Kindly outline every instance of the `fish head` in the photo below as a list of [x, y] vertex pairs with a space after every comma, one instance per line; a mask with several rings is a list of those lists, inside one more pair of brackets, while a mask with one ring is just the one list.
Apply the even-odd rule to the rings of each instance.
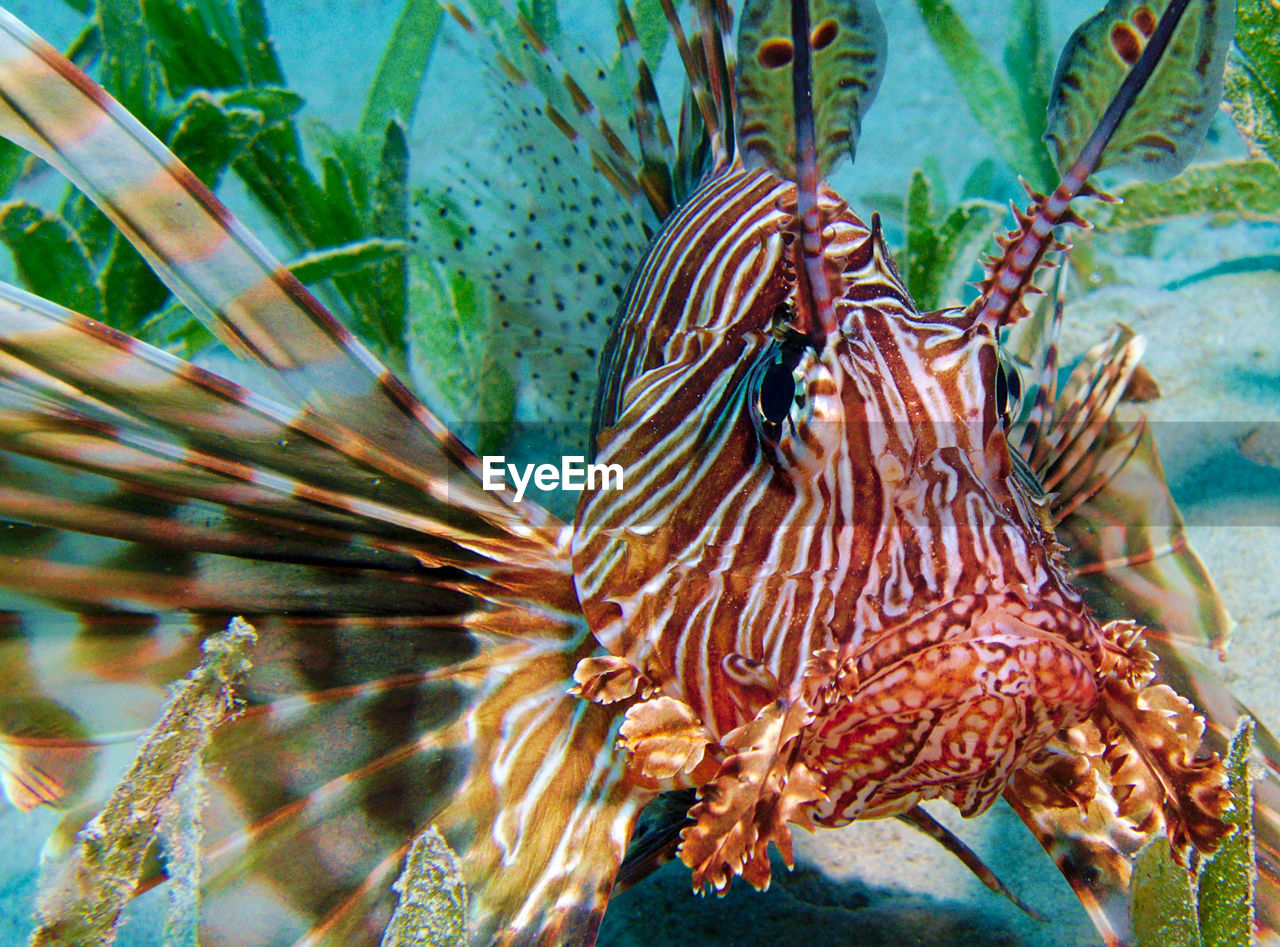
[[[623, 488], [588, 485], [579, 504], [573, 548], [578, 594], [592, 631], [608, 652], [632, 666], [648, 688], [687, 705], [714, 740], [742, 727], [778, 699], [809, 703], [810, 765], [847, 773], [859, 770], [845, 732], [877, 700], [902, 709], [902, 727], [920, 731], [921, 721], [940, 720], [932, 741], [987, 718], [987, 732], [1028, 716], [1029, 700], [1043, 717], [986, 756], [973, 746], [956, 780], [984, 779], [997, 755], [1002, 773], [1092, 706], [1101, 638], [1066, 575], [1040, 499], [1019, 477], [1007, 438], [1009, 411], [1002, 389], [997, 327], [972, 322], [961, 312], [919, 313], [902, 284], [875, 219], [869, 227], [829, 188], [820, 189], [824, 265], [835, 318], [821, 319], [804, 284], [794, 187], [768, 172], [738, 168], [708, 182], [658, 236], [626, 295], [604, 363], [596, 461], [622, 469]], [[843, 788], [832, 775], [828, 796], [891, 784], [898, 802], [934, 792], [939, 774], [900, 767]], [[952, 721], [928, 701], [912, 709], [902, 695], [928, 692], [929, 682], [905, 672], [924, 668], [951, 681], [937, 699], [954, 703]], [[825, 814], [832, 819], [885, 802], [865, 795]], [[903, 754], [912, 742], [895, 723], [892, 740]], [[1030, 681], [1048, 663], [1053, 684]]]

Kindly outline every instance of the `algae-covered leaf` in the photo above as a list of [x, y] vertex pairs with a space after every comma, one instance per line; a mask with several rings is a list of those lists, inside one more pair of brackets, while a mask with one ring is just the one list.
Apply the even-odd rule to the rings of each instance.
[[434, 826], [430, 826], [412, 842], [403, 871], [392, 887], [399, 895], [399, 902], [381, 941], [381, 947], [454, 947], [467, 944], [467, 893], [458, 858]]
[[964, 288], [972, 277], [976, 258], [1006, 214], [1005, 208], [991, 201], [969, 200], [960, 203], [943, 218], [939, 230], [939, 253], [928, 284], [933, 294], [933, 308], [963, 304]]
[[1223, 818], [1237, 829], [1204, 866], [1199, 877], [1199, 914], [1202, 937], [1205, 943], [1214, 947], [1248, 947], [1252, 944], [1255, 871], [1255, 850], [1252, 820], [1253, 806], [1248, 764], [1252, 753], [1254, 721], [1244, 716], [1238, 726], [1227, 758], [1228, 786], [1232, 799], [1232, 808]]
[[174, 788], [169, 805], [164, 807], [158, 828], [159, 839], [163, 845], [164, 871], [167, 879], [166, 890], [169, 902], [165, 921], [163, 941], [165, 947], [198, 947], [198, 936], [203, 835], [203, 809], [208, 800], [203, 767], [192, 765], [182, 774]]
[[1138, 947], [1200, 947], [1202, 942], [1197, 913], [1193, 874], [1174, 862], [1168, 840], [1161, 836], [1152, 840], [1137, 857], [1134, 865], [1131, 886], [1133, 934]]
[[905, 214], [907, 227], [904, 261], [906, 287], [919, 307], [923, 310], [933, 309], [933, 303], [926, 292], [925, 284], [937, 252], [937, 233], [933, 226], [931, 184], [923, 171], [917, 169], [912, 174], [908, 188]]
[[143, 0], [142, 6], [146, 30], [150, 33], [155, 60], [160, 66], [166, 88], [175, 99], [183, 98], [194, 90], [213, 90], [242, 86], [249, 77], [235, 47], [239, 45], [239, 31], [230, 25], [230, 11], [220, 4], [196, 3], [191, 0]]
[[390, 41], [384, 51], [368, 95], [359, 128], [366, 135], [380, 135], [393, 118], [398, 118], [408, 127], [412, 122], [443, 12], [436, 0], [405, 0]]
[[0, 197], [7, 195], [21, 176], [29, 156], [22, 148], [6, 140], [0, 144]]
[[265, 10], [262, 0], [240, 0], [236, 8], [241, 30], [241, 42], [248, 81], [254, 85], [278, 86], [284, 83], [283, 72], [270, 37]]
[[103, 49], [103, 60], [100, 78], [102, 85], [131, 113], [145, 122], [156, 115], [156, 96], [158, 83], [149, 37], [144, 23], [140, 0], [98, 0], [97, 17]]
[[117, 232], [112, 239], [110, 249], [100, 275], [104, 304], [103, 321], [116, 328], [132, 333], [152, 314], [164, 305], [171, 295], [167, 286], [159, 280], [138, 251], [124, 236]]
[[514, 379], [505, 366], [511, 363], [488, 294], [460, 272], [448, 273], [419, 257], [412, 259], [409, 286], [411, 319], [406, 331], [409, 353], [408, 363], [416, 386], [440, 411], [453, 430], [481, 454], [501, 453], [514, 425], [516, 388]]
[[[369, 228], [378, 239], [402, 241], [407, 250], [410, 236], [409, 207], [409, 149], [405, 124], [397, 117], [387, 122], [374, 183], [369, 218]], [[403, 255], [397, 255], [378, 263], [369, 278], [369, 303], [372, 322], [371, 328], [380, 334], [388, 347], [402, 349], [408, 302], [408, 269]]]
[[[1016, 91], [1027, 127], [1035, 131], [1042, 127], [1048, 106], [1053, 68], [1052, 49], [1044, 0], [1012, 0], [1010, 22], [1004, 54], [1004, 65], [1012, 87]], [[1049, 171], [1047, 150], [1042, 147], [1036, 149], [1041, 161], [1029, 171], [1038, 174]], [[1049, 187], [1052, 181], [1036, 182], [1037, 186]]]
[[538, 34], [545, 39], [552, 39], [560, 33], [560, 25], [557, 6], [559, 0], [521, 0], [520, 9]]
[[1176, 178], [1163, 182], [1136, 182], [1114, 189], [1123, 203], [1105, 205], [1095, 210], [1093, 223], [1099, 230], [1120, 231], [1202, 214], [1220, 214], [1235, 220], [1280, 222], [1280, 168], [1266, 159], [1243, 159], [1191, 166]]
[[95, 279], [94, 271], [85, 248], [75, 232], [59, 217], [47, 213], [34, 205], [21, 201], [0, 204], [0, 237], [11, 251], [17, 269], [28, 287], [38, 295], [85, 315], [100, 319], [103, 311], [103, 298]]
[[262, 114], [264, 130], [279, 125], [285, 125], [296, 116], [304, 101], [301, 95], [281, 86], [260, 86], [223, 90], [210, 94], [210, 99], [224, 109], [242, 109], [255, 111]]
[[345, 153], [331, 153], [321, 157], [322, 181], [326, 203], [325, 208], [329, 217], [329, 238], [334, 241], [349, 238], [361, 232], [361, 211], [368, 193], [364, 169], [358, 160], [347, 160], [349, 156]]
[[[1138, 177], [1161, 179], [1176, 175], [1191, 161], [1203, 140], [1222, 95], [1224, 65], [1235, 27], [1235, 0], [1189, 0], [1163, 54], [1115, 132], [1095, 168], [1122, 168]], [[1109, 0], [1106, 7], [1075, 30], [1063, 51], [1054, 79], [1047, 134], [1059, 170], [1064, 171], [1081, 153], [1126, 79], [1172, 4], [1171, 0]]]
[[1000, 156], [1012, 167], [1025, 174], [1040, 188], [1049, 187], [1051, 169], [1046, 151], [1038, 138], [1039, 124], [1032, 125], [1017, 89], [985, 54], [972, 34], [951, 5], [944, 0], [916, 0], [928, 33], [939, 51], [974, 117], [991, 138]]
[[180, 788], [210, 741], [214, 729], [237, 712], [240, 704], [234, 693], [235, 683], [248, 669], [256, 632], [241, 619], [234, 619], [226, 630], [207, 639], [202, 646], [204, 656], [198, 666], [174, 688], [159, 721], [147, 732], [136, 758], [102, 810], [78, 834], [68, 860], [54, 866], [42, 881], [37, 911], [40, 923], [31, 940], [33, 947], [58, 944], [103, 945], [112, 943], [124, 909], [142, 878], [148, 855], [171, 808], [183, 804]]
[[1271, 0], [1239, 0], [1236, 44], [1228, 59], [1225, 83], [1225, 99], [1232, 119], [1253, 148], [1265, 151], [1273, 162], [1280, 163], [1280, 31], [1277, 27], [1277, 11]]
[[670, 28], [661, 4], [661, 0], [636, 0], [633, 7], [633, 16], [641, 49], [651, 68], [655, 69], [670, 35]]
[[216, 188], [227, 167], [242, 153], [264, 128], [266, 118], [260, 111], [242, 108], [226, 108], [207, 93], [197, 91], [183, 103], [168, 143], [171, 149], [195, 174], [211, 188]]

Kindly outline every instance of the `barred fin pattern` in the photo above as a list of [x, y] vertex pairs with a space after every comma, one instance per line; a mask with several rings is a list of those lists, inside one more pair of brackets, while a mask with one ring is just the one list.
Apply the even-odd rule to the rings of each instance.
[[[254, 393], [67, 311], [7, 287], [0, 296], [0, 440], [7, 474], [0, 513], [31, 525], [3, 532], [6, 634], [0, 660], [8, 681], [3, 784], [21, 806], [96, 798], [91, 761], [153, 716], [164, 684], [190, 667], [200, 637], [238, 610], [252, 615], [261, 641], [245, 691], [249, 712], [215, 738], [203, 923], [209, 942], [235, 942], [252, 921], [268, 940], [342, 944], [377, 943], [391, 908], [390, 888], [408, 840], [432, 822], [445, 834], [474, 890], [470, 925], [479, 940], [550, 944], [592, 940], [637, 812], [653, 794], [630, 781], [613, 749], [620, 715], [568, 695], [574, 666], [597, 649], [577, 611], [563, 524], [538, 508], [480, 491], [477, 460], [317, 304], [153, 138], [60, 56], [7, 16], [0, 22], [0, 124], [62, 168], [103, 205], [184, 298], [285, 383], [284, 400]], [[105, 678], [130, 695], [106, 715], [93, 700]]]
[[[317, 409], [344, 439], [344, 449], [393, 476], [402, 477], [443, 504], [465, 501], [478, 515], [520, 535], [555, 528], [528, 509], [518, 509], [474, 488], [479, 479], [479, 461], [459, 442], [222, 207], [204, 185], [171, 156], [151, 134], [73, 66], [6, 12], [0, 20], [0, 58], [5, 95], [0, 100], [0, 132], [57, 167], [96, 203], [131, 240], [170, 288], [234, 349], [269, 366], [299, 406]], [[334, 418], [360, 416], [360, 432], [344, 429]], [[112, 163], [93, 160], [104, 152], [118, 156]]]
[[[1053, 392], [1057, 374], [1057, 329], [1063, 309], [1060, 298], [1050, 314], [1039, 314], [1051, 324], [1033, 361], [1045, 365], [1035, 405], [1020, 437], [1040, 481], [1058, 483], [1047, 509], [1072, 570], [1072, 580], [1101, 621], [1134, 620], [1144, 626], [1143, 642], [1156, 655], [1155, 680], [1192, 701], [1207, 723], [1203, 748], [1224, 755], [1239, 716], [1250, 713], [1196, 655], [1199, 650], [1225, 648], [1231, 622], [1210, 576], [1188, 541], [1181, 515], [1170, 495], [1150, 431], [1135, 404], [1150, 397], [1150, 380], [1140, 375], [1141, 340], [1123, 325], [1084, 356], [1057, 397]], [[1101, 803], [1065, 800], [1047, 807], [1033, 803], [1044, 793], [1065, 791], [1070, 784], [1058, 777], [1013, 788], [1007, 797], [1058, 863], [1110, 945], [1128, 938], [1128, 887], [1131, 860], [1159, 822], [1138, 825], [1119, 819]], [[1255, 829], [1259, 854], [1256, 903], [1259, 931], [1280, 932], [1280, 743], [1260, 724], [1257, 741], [1266, 768], [1255, 784]], [[1103, 749], [1096, 737], [1078, 739], [1100, 763]]]

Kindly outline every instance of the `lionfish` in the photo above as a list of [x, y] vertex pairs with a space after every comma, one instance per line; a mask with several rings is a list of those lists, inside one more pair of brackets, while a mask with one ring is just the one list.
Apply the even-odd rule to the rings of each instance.
[[[898, 815], [967, 854], [919, 805], [940, 797], [970, 817], [1004, 797], [1052, 854], [1111, 944], [1127, 937], [1127, 878], [1136, 849], [1161, 830], [1178, 852], [1213, 850], [1226, 831], [1222, 766], [1212, 752], [1242, 709], [1181, 649], [1219, 637], [1226, 619], [1171, 503], [1146, 426], [1115, 414], [1141, 380], [1139, 341], [1123, 331], [1089, 353], [1060, 388], [1051, 328], [1029, 410], [1019, 422], [999, 333], [1028, 315], [1023, 296], [1094, 169], [1131, 162], [1173, 174], [1199, 142], [1216, 101], [1235, 12], [1224, 0], [1117, 1], [1073, 36], [1072, 47], [1110, 55], [1126, 73], [1100, 105], [1069, 56], [1057, 74], [1062, 183], [1021, 212], [967, 308], [920, 313], [903, 285], [876, 216], [865, 222], [824, 182], [854, 146], [884, 66], [885, 34], [872, 0], [747, 0], [737, 24], [725, 0], [695, 0], [693, 31], [663, 3], [688, 82], [677, 143], [662, 118], [648, 65], [636, 57], [635, 158], [566, 71], [561, 78], [577, 110], [541, 112], [656, 229], [630, 279], [602, 355], [592, 429], [596, 458], [626, 471], [625, 490], [585, 490], [571, 525], [534, 503], [483, 489], [480, 459], [247, 232], [198, 180], [96, 84], [10, 16], [0, 21], [0, 132], [60, 170], [110, 217], [182, 302], [271, 381], [254, 391], [11, 286], [0, 289], [0, 516], [5, 517], [4, 789], [19, 808], [77, 803], [107, 737], [155, 714], [157, 686], [196, 664], [200, 640], [242, 613], [259, 631], [241, 716], [218, 730], [209, 751], [200, 936], [210, 943], [376, 943], [395, 905], [392, 887], [412, 838], [434, 826], [461, 860], [474, 943], [591, 944], [614, 886], [679, 856], [696, 886], [769, 885], [771, 844], [791, 863], [791, 823], [809, 828]], [[1259, 929], [1279, 930], [1274, 787], [1259, 784]], [[687, 809], [627, 848], [643, 809], [661, 797]], [[528, 45], [554, 74], [559, 62], [528, 20], [513, 12]], [[1121, 550], [1100, 524], [1140, 512]], [[618, 5], [624, 47], [639, 48], [627, 3]], [[474, 31], [481, 19], [449, 6], [455, 20]]]

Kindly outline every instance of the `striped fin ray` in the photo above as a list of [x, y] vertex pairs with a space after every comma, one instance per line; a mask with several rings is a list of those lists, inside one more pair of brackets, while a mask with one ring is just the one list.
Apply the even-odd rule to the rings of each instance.
[[[345, 436], [344, 452], [410, 481], [444, 503], [465, 501], [475, 512], [511, 531], [530, 534], [555, 528], [534, 505], [515, 506], [478, 489], [479, 461], [295, 280], [158, 141], [83, 74], [6, 12], [0, 19], [0, 132], [54, 165], [104, 210], [175, 293], [234, 349], [270, 367], [299, 405], [312, 408]], [[350, 419], [360, 432], [340, 426], [338, 419]]]
[[[1137, 362], [1141, 341], [1121, 326], [1085, 355], [1048, 411], [1033, 416], [1010, 440], [1022, 439], [1038, 478], [1049, 487], [1049, 514], [1078, 588], [1100, 621], [1129, 620], [1144, 625], [1143, 640], [1157, 658], [1155, 679], [1190, 700], [1206, 721], [1205, 748], [1224, 755], [1240, 716], [1248, 713], [1199, 655], [1225, 646], [1232, 624], [1209, 574], [1187, 539], [1183, 519], [1168, 489], [1150, 428], [1134, 404], [1154, 396], [1156, 386]], [[1046, 807], [1044, 792], [1068, 791], [1074, 778], [1063, 767], [1031, 793], [1016, 785], [1006, 797], [1057, 862], [1109, 944], [1120, 944], [1128, 935], [1128, 890], [1131, 862], [1148, 836], [1095, 803], [1078, 810], [1067, 795]], [[1255, 785], [1254, 817], [1258, 855], [1256, 908], [1260, 932], [1276, 933], [1280, 925], [1280, 743], [1260, 724], [1256, 744], [1266, 765]], [[1056, 377], [1060, 299], [1042, 336], [1043, 380]]]
[[230, 513], [215, 503], [164, 495], [159, 489], [122, 488], [110, 477], [67, 471], [58, 465], [6, 453], [0, 459], [3, 484], [0, 488], [0, 509], [7, 518], [40, 528], [77, 531], [123, 541], [226, 555], [360, 568], [377, 568], [413, 572], [423, 564], [417, 556], [357, 535], [351, 527], [305, 521], [243, 509]]
[[660, 104], [651, 69], [640, 46], [639, 37], [628, 3], [624, 0], [618, 0], [618, 32], [621, 55], [636, 75], [634, 118], [640, 158], [640, 168], [637, 177], [659, 219], [664, 220], [675, 208], [677, 200], [672, 176], [675, 160], [673, 141]]
[[[665, 193], [672, 197], [664, 210], [658, 210], [658, 221], [664, 221], [693, 191], [701, 179], [704, 165], [708, 160], [713, 169], [725, 166], [734, 153], [734, 125], [732, 81], [736, 65], [731, 42], [733, 15], [723, 0], [702, 0], [694, 4], [697, 21], [697, 44], [692, 46], [673, 5], [663, 7], [685, 68], [687, 81], [685, 107], [682, 111], [679, 152], [674, 147], [652, 77], [650, 65], [643, 56], [631, 11], [625, 0], [618, 0], [618, 29], [621, 56], [630, 63], [636, 78], [634, 123], [643, 163], [642, 181], [647, 174], [664, 184]], [[717, 129], [723, 146], [713, 145], [711, 129]], [[695, 110], [700, 122], [691, 122]]]
[[[484, 159], [468, 146], [461, 147], [415, 206], [413, 228], [436, 253], [421, 257], [411, 279], [415, 291], [444, 301], [444, 309], [476, 313], [476, 326], [464, 340], [462, 358], [448, 358], [459, 346], [449, 318], [410, 320], [408, 367], [416, 388], [455, 430], [487, 454], [504, 454], [513, 463], [542, 463], [550, 456], [590, 455], [589, 432], [599, 356], [627, 277], [657, 224], [646, 201], [641, 208], [603, 181], [589, 153], [555, 128], [544, 107], [545, 97], [535, 88], [495, 68], [482, 69], [499, 149], [497, 160]], [[580, 85], [618, 128], [627, 120], [633, 90], [621, 61], [606, 68], [589, 53], [579, 58], [570, 25], [550, 39], [579, 71]], [[505, 34], [478, 26], [463, 39], [477, 61], [490, 64]], [[562, 517], [571, 517], [573, 494], [556, 491], [537, 498]], [[546, 74], [527, 46], [518, 50], [522, 67]], [[510, 427], [493, 424], [510, 410]], [[475, 386], [487, 386], [477, 400]]]
[[[0, 679], [4, 684], [0, 703], [0, 780], [8, 800], [24, 812], [40, 804], [60, 808], [104, 797], [134, 751], [133, 741], [155, 720], [161, 688], [190, 669], [185, 650], [194, 635], [219, 630], [192, 616], [153, 616], [97, 613], [78, 615], [18, 599], [6, 591], [0, 594]], [[5, 530], [5, 554], [19, 541], [13, 534], [27, 532], [29, 541], [41, 541], [47, 537], [12, 525]]]
[[[240, 479], [259, 495], [278, 494], [278, 503], [296, 510], [308, 504], [369, 522], [377, 532], [402, 534], [402, 543], [411, 543], [424, 560], [477, 560], [480, 553], [510, 557], [523, 548], [535, 559], [546, 554], [544, 542], [513, 536], [424, 492], [417, 480], [392, 477], [351, 457], [351, 437], [308, 409], [299, 410], [241, 388], [159, 350], [16, 289], [0, 286], [0, 324], [9, 380], [25, 377], [25, 385], [75, 412], [85, 424], [110, 425], [112, 435], [142, 437], [157, 452], [157, 443], [165, 443], [172, 462], [181, 463], [187, 450], [193, 452], [189, 467], [202, 467], [229, 480]], [[461, 498], [474, 493], [460, 473], [456, 493]], [[28, 440], [42, 420], [31, 417], [32, 430], [12, 432]]]
[[[696, 4], [700, 16], [699, 37], [706, 39], [697, 45], [692, 44], [672, 0], [662, 0], [662, 6], [671, 30], [671, 36], [683, 63], [688, 84], [688, 93], [696, 110], [686, 107], [682, 115], [681, 160], [689, 164], [704, 134], [707, 140], [709, 165], [714, 171], [726, 167], [734, 154], [731, 119], [722, 91], [716, 88], [716, 79], [707, 58], [710, 51], [712, 64], [722, 56], [710, 34], [720, 23], [722, 32], [728, 31], [718, 12], [712, 15], [706, 3]], [[695, 113], [700, 122], [693, 121]]]
[[999, 878], [967, 844], [920, 806], [915, 807], [895, 817], [933, 839], [962, 863], [992, 892], [1006, 898], [1024, 912], [1038, 920], [1046, 919], [1024, 902]]
[[1078, 480], [1094, 461], [1090, 455], [1100, 429], [1109, 421], [1126, 390], [1145, 348], [1145, 341], [1126, 328], [1121, 326], [1106, 340], [1088, 352], [1074, 371], [1065, 388], [1060, 402], [1065, 408], [1044, 431], [1029, 460], [1039, 475], [1046, 491], [1058, 491], [1082, 500], [1089, 495]]
[[[225, 466], [158, 438], [124, 437], [120, 429], [67, 410], [38, 404], [8, 416], [2, 444], [11, 458], [26, 455], [27, 465], [38, 459], [60, 466], [52, 476], [43, 469], [32, 480], [32, 490], [11, 483], [5, 494], [4, 512], [13, 518], [53, 527], [128, 539], [139, 533], [145, 541], [163, 544], [192, 543], [195, 549], [235, 548], [240, 544], [257, 558], [283, 548], [310, 551], [299, 559], [341, 559], [334, 551], [339, 543], [355, 539], [362, 548], [356, 561], [383, 564], [396, 561], [421, 567], [428, 556], [406, 547], [405, 541], [379, 536], [358, 520], [288, 502], [288, 494], [301, 483], [261, 477], [249, 467], [227, 472]], [[185, 517], [219, 521], [215, 529], [168, 528], [149, 535], [155, 517], [101, 491], [66, 483], [60, 476], [71, 468], [97, 476], [97, 480], [118, 486], [124, 494], [152, 498], [157, 511], [167, 504], [191, 506]], [[254, 546], [254, 532], [289, 536], [283, 547], [270, 541]], [[248, 534], [239, 539], [223, 520], [223, 510]], [[57, 503], [39, 494], [41, 484], [59, 488]], [[329, 492], [326, 498], [340, 506], [344, 498]], [[160, 512], [161, 520], [172, 518], [172, 512]]]
[[1075, 586], [1088, 589], [1095, 610], [1105, 595], [1112, 604], [1103, 612], [1118, 619], [1121, 615], [1157, 630], [1177, 629], [1179, 643], [1192, 647], [1225, 647], [1231, 625], [1208, 573], [1187, 542], [1183, 520], [1168, 490], [1150, 429], [1133, 405], [1133, 397], [1153, 384], [1139, 364], [1143, 341], [1123, 325], [1087, 353], [1073, 371], [1030, 452], [1030, 464], [1046, 490], [1053, 495], [1050, 513], [1056, 530], [1067, 549]]
[[[696, 81], [701, 82], [704, 76], [724, 146], [725, 159], [733, 159], [736, 150], [735, 129], [734, 73], [737, 63], [730, 40], [734, 20], [725, 0], [697, 0], [693, 4], [697, 18], [697, 30], [701, 51], [696, 56], [700, 73]], [[716, 157], [712, 167], [721, 168], [719, 153], [713, 145], [712, 152]]]
[[1009, 441], [1018, 444], [1021, 457], [1031, 458], [1041, 442], [1039, 433], [1049, 424], [1057, 401], [1059, 352], [1069, 270], [1065, 259], [1061, 261], [1050, 317], [1045, 318], [1042, 309], [1040, 318], [1024, 320], [1011, 331], [1007, 340], [1016, 360], [1028, 367], [1035, 396], [1021, 426], [1021, 435]]
[[[589, 432], [600, 353], [629, 272], [664, 219], [689, 192], [685, 165], [695, 161], [701, 179], [706, 139], [697, 137], [698, 154], [686, 157], [688, 142], [675, 146], [647, 63], [626, 4], [618, 6], [619, 57], [609, 63], [596, 58], [573, 32], [577, 24], [522, 20], [513, 3], [459, 3], [452, 10], [475, 44], [477, 59], [490, 65], [485, 78], [496, 85], [493, 98], [503, 160], [473, 165], [468, 151], [458, 153], [462, 174], [449, 173], [435, 188], [440, 200], [414, 223], [428, 232], [443, 221], [452, 253], [443, 240], [435, 262], [446, 280], [478, 285], [491, 317], [491, 349], [495, 363], [510, 370], [514, 391], [514, 426], [501, 451], [514, 461], [538, 462], [549, 454], [588, 455], [595, 451]], [[417, 386], [465, 429], [472, 406], [454, 404], [427, 379], [415, 375]], [[602, 123], [626, 146], [625, 161], [603, 138]], [[610, 164], [625, 169], [640, 184], [623, 186]], [[560, 516], [573, 513], [550, 496], [538, 498]], [[612, 181], [601, 189], [600, 176]]]

